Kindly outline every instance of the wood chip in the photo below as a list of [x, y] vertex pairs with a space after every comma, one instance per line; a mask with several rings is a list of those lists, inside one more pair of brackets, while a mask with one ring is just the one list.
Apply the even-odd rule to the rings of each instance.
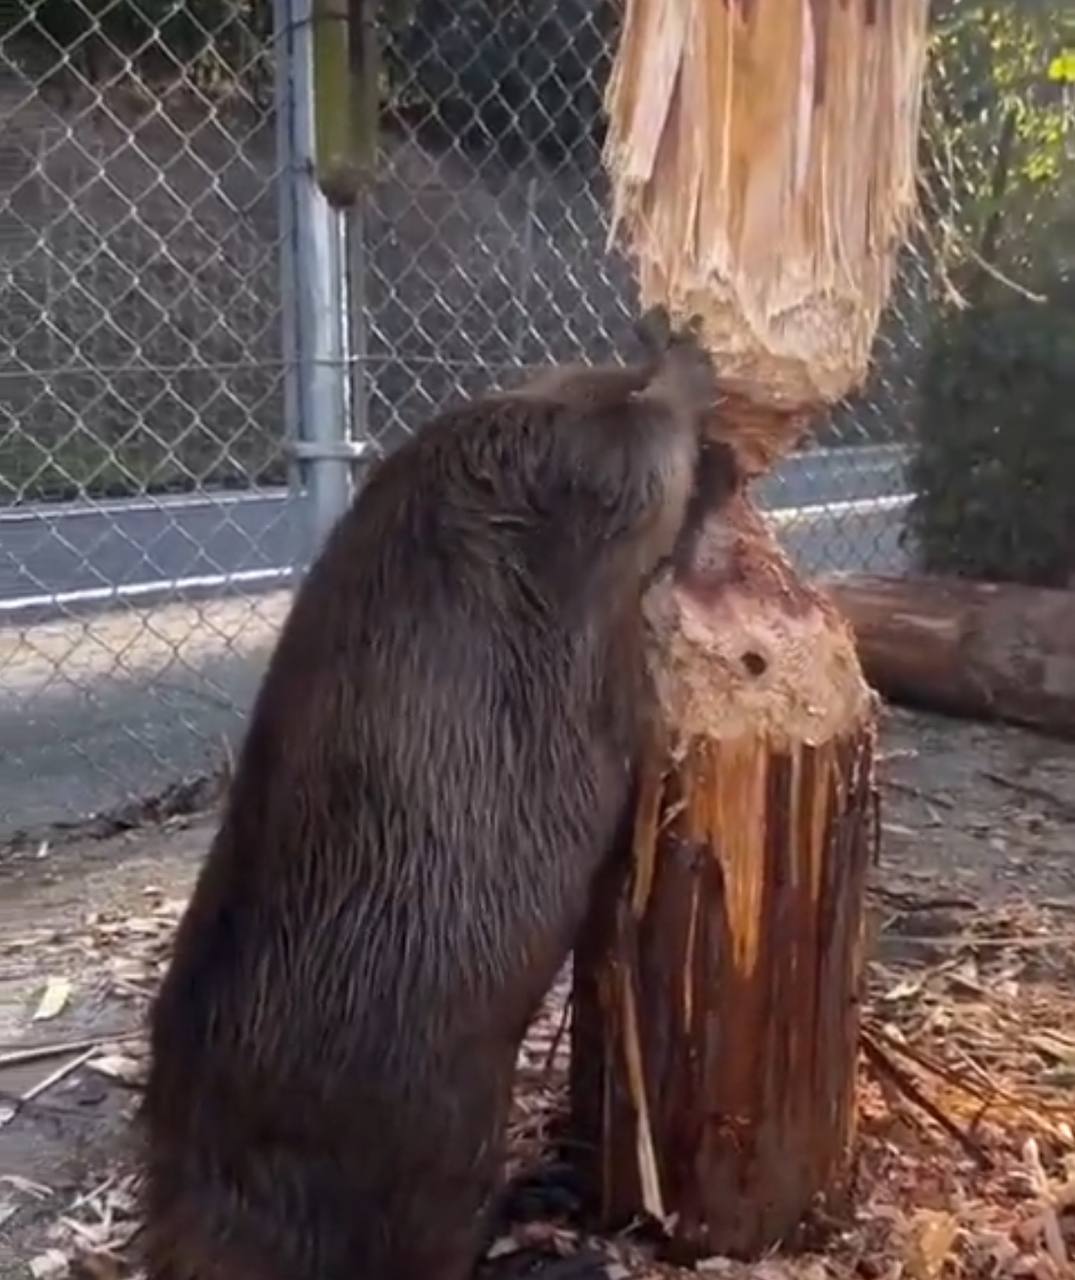
[[57, 1249], [50, 1249], [30, 1260], [29, 1269], [33, 1280], [58, 1280], [70, 1274], [70, 1261], [68, 1255]]
[[71, 979], [64, 977], [49, 977], [33, 1017], [34, 1021], [49, 1020], [59, 1015], [65, 1008], [71, 995], [72, 987]]

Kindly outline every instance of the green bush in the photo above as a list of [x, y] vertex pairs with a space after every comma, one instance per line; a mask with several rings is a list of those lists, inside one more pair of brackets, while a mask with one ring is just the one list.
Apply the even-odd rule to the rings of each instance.
[[940, 322], [934, 333], [920, 390], [917, 450], [908, 472], [915, 498], [909, 524], [928, 570], [982, 579], [1058, 587], [1068, 585], [1075, 574], [1075, 304], [1059, 297], [1046, 304], [1012, 298], [982, 303]]

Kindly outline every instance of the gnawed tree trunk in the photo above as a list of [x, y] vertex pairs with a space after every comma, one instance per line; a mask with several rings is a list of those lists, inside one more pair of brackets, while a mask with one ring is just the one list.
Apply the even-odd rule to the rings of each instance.
[[[823, 595], [799, 581], [745, 495], [711, 512], [686, 562], [651, 588], [645, 603], [661, 719], [643, 775], [629, 875], [600, 898], [575, 960], [572, 1090], [574, 1135], [586, 1152], [603, 1217], [616, 1224], [645, 1213], [661, 1221], [678, 1253], [751, 1255], [786, 1240], [818, 1201], [837, 1206], [848, 1186], [854, 1120], [864, 876], [872, 846], [873, 699], [860, 670], [850, 629]], [[744, 475], [758, 475], [792, 447], [812, 412], [859, 382], [912, 203], [926, 0], [864, 4], [830, 0], [627, 0], [624, 33], [609, 92], [609, 158], [615, 220], [638, 266], [643, 304], [663, 303], [681, 320], [697, 315], [725, 382], [711, 434], [731, 444]]]
[[862, 893], [874, 826], [872, 697], [857, 667], [850, 631], [825, 597], [797, 579], [757, 512], [741, 496], [703, 527], [688, 568], [658, 584], [646, 597], [664, 731], [644, 769], [629, 881], [620, 893], [603, 897], [576, 961], [573, 1055], [573, 1128], [584, 1149], [595, 1154], [588, 1170], [606, 1221], [620, 1223], [643, 1211], [670, 1226], [673, 1241], [686, 1256], [722, 1253], [749, 1256], [790, 1237], [820, 1192], [835, 1209], [846, 1188], [853, 1131]]
[[826, 583], [855, 630], [860, 658], [870, 680], [885, 695], [911, 704], [973, 717], [1003, 719], [1075, 738], [1075, 592], [932, 577], [901, 579], [852, 574], [829, 578]]

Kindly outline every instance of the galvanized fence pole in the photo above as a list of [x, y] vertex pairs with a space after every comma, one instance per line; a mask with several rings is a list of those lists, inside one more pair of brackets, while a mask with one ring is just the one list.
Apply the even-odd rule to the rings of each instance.
[[376, 451], [370, 428], [369, 345], [369, 324], [370, 320], [368, 291], [367, 228], [368, 193], [363, 190], [350, 214], [348, 229], [348, 275], [347, 346], [351, 364], [349, 411], [351, 431], [351, 456], [355, 465], [355, 484], [360, 486], [364, 472], [360, 464], [368, 464]]
[[275, 0], [277, 92], [281, 235], [281, 279], [285, 353], [288, 370], [286, 402], [292, 454], [299, 465], [307, 512], [306, 562], [315, 555], [328, 532], [349, 504], [351, 488], [350, 469], [354, 454], [348, 427], [347, 283], [343, 218], [331, 208], [316, 183], [312, 70], [312, 5], [310, 0]]

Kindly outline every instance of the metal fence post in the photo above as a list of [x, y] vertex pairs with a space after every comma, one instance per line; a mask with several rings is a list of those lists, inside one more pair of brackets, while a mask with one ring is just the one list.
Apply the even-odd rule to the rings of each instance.
[[[369, 344], [369, 320], [367, 238], [366, 219], [368, 196], [363, 190], [350, 214], [347, 245], [348, 255], [347, 347], [351, 360], [350, 395], [349, 403], [353, 459], [368, 463], [375, 451], [370, 431]], [[360, 484], [364, 473], [356, 467], [356, 483]]]
[[342, 220], [323, 197], [315, 178], [312, 66], [312, 5], [309, 0], [274, 0], [277, 47], [276, 65], [281, 199], [281, 270], [285, 357], [288, 368], [286, 402], [292, 453], [300, 465], [307, 516], [307, 558], [315, 555], [328, 531], [347, 507], [351, 495], [350, 469], [355, 451], [349, 440], [347, 370], [345, 342], [347, 290]]

